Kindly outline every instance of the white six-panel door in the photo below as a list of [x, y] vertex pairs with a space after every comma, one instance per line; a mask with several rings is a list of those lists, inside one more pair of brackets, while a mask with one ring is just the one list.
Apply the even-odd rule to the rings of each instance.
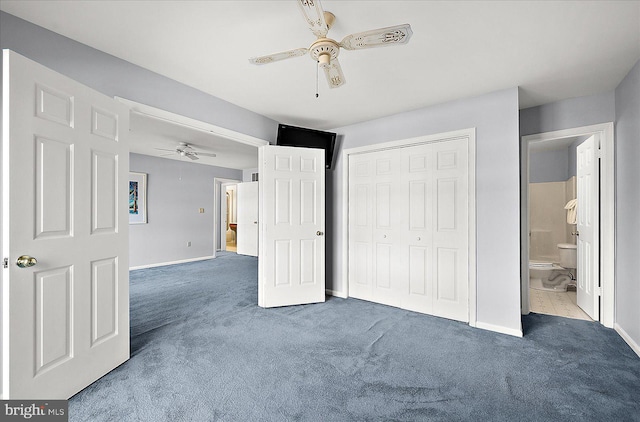
[[258, 182], [246, 182], [237, 184], [237, 253], [243, 255], [258, 256], [258, 217], [259, 213], [258, 194]]
[[595, 291], [596, 285], [599, 278], [599, 258], [596, 253], [598, 242], [599, 200], [598, 196], [599, 188], [599, 172], [597, 151], [599, 142], [598, 138], [595, 134], [577, 146], [577, 189], [578, 193], [577, 216], [577, 228], [578, 232], [577, 243], [577, 304], [594, 320], [599, 320], [599, 296]]
[[[3, 369], [2, 394], [4, 399], [66, 399], [91, 383], [129, 358], [128, 269], [128, 148], [125, 137], [128, 132], [128, 109], [113, 100], [6, 49], [3, 53], [4, 84], [3, 89], [3, 246], [8, 266], [3, 272], [2, 301]], [[35, 266], [20, 268], [16, 261], [24, 254], [37, 259]]]
[[468, 285], [468, 157], [466, 139], [349, 155], [349, 296], [461, 321], [469, 321]]
[[320, 149], [285, 147], [268, 145], [259, 148], [259, 185], [260, 219], [258, 301], [259, 306], [272, 307], [321, 302], [325, 299], [325, 151]]

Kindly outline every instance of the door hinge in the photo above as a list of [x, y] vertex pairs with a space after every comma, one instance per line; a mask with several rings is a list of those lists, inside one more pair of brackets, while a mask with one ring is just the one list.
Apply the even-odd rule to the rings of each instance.
[[602, 295], [602, 287], [596, 287], [594, 290], [594, 292], [596, 295], [601, 297]]
[[7, 269], [9, 265], [9, 261], [8, 258], [5, 257], [3, 260], [3, 268]]

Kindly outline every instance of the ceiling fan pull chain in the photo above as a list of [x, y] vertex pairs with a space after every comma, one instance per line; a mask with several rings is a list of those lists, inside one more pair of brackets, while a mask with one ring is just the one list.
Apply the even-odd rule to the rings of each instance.
[[319, 92], [318, 94], [319, 88], [319, 61], [317, 61], [316, 72], [316, 98], [320, 97], [319, 96]]

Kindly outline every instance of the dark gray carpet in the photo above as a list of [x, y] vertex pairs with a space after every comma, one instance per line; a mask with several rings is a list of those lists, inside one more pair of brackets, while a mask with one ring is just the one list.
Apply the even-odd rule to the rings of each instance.
[[70, 421], [87, 421], [439, 421], [640, 421], [640, 360], [615, 332], [595, 323], [534, 314], [524, 318], [525, 337], [521, 339], [472, 328], [464, 324], [353, 299], [328, 298], [327, 303], [265, 310], [257, 306], [257, 259], [227, 253], [214, 260], [131, 272], [131, 311], [132, 359], [73, 397], [69, 403]]

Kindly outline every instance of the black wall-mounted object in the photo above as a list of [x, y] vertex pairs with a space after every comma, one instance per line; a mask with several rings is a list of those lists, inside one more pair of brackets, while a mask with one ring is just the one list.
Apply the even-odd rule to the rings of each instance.
[[336, 137], [336, 133], [328, 132], [305, 128], [279, 124], [276, 142], [276, 145], [298, 147], [317, 148], [325, 150], [325, 164], [327, 169], [331, 168]]

